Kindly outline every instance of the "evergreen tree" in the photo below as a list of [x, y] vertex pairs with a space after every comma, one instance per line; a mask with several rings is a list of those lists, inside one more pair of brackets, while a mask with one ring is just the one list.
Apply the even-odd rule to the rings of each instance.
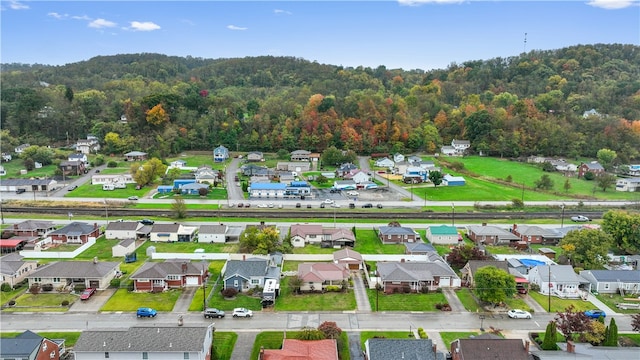
[[603, 345], [606, 346], [612, 346], [614, 347], [618, 345], [618, 329], [614, 318], [611, 318], [611, 320], [607, 330], [606, 335], [605, 341]]
[[556, 350], [557, 348], [556, 342], [557, 334], [557, 328], [555, 322], [551, 321], [547, 324], [545, 335], [542, 345], [541, 343], [541, 348], [544, 350]]

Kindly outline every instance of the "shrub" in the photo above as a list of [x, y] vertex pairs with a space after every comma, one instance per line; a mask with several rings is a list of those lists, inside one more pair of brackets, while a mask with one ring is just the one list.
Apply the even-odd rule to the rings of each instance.
[[593, 172], [589, 171], [587, 171], [584, 175], [584, 179], [588, 181], [594, 180], [595, 178], [595, 174]]
[[11, 300], [8, 302], [8, 306], [13, 306], [17, 303], [16, 302], [15, 300]]
[[53, 291], [54, 287], [53, 284], [44, 284], [41, 286], [41, 290], [44, 291], [48, 292]]
[[237, 295], [239, 291], [234, 288], [227, 288], [221, 291], [222, 295], [226, 298], [231, 298]]
[[69, 301], [68, 300], [64, 300], [61, 302], [61, 306], [67, 306], [69, 305]]
[[110, 281], [110, 286], [115, 288], [119, 288], [121, 283], [121, 279], [117, 278], [115, 278]]
[[34, 295], [36, 295], [41, 292], [40, 291], [41, 289], [39, 284], [37, 283], [34, 284], [30, 286], [32, 287], [29, 288], [29, 292]]
[[112, 160], [107, 162], [107, 167], [112, 168], [114, 168], [118, 166], [118, 165], [117, 161], [114, 161]]
[[4, 292], [8, 292], [12, 290], [12, 289], [10, 284], [5, 282], [4, 284], [3, 282], [1, 286], [0, 284], [0, 291]]
[[86, 287], [84, 287], [86, 286], [82, 284], [78, 284], [74, 286], [74, 291], [76, 292], [80, 292], [84, 291]]
[[329, 285], [325, 287], [325, 290], [328, 292], [340, 292], [342, 289], [342, 287], [337, 285]]

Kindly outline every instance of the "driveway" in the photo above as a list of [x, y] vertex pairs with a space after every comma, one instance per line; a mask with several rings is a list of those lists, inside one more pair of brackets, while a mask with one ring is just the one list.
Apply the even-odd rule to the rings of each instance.
[[105, 290], [98, 290], [90, 299], [83, 301], [78, 298], [70, 307], [69, 312], [99, 312], [100, 310], [109, 299], [115, 293], [116, 289], [109, 288]]

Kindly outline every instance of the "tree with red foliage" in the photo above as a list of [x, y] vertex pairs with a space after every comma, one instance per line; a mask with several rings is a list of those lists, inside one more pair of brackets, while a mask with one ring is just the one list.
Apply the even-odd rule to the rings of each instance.
[[337, 325], [336, 322], [334, 322], [324, 321], [317, 329], [323, 333], [327, 339], [337, 339], [340, 335], [342, 331]]
[[451, 252], [447, 255], [446, 259], [450, 266], [455, 269], [458, 270], [464, 267], [469, 260], [487, 260], [488, 258], [480, 249], [469, 244], [463, 244], [465, 245], [458, 246], [451, 250]]
[[640, 332], [640, 314], [633, 314], [631, 323], [632, 329], [633, 331]]
[[556, 314], [555, 321], [558, 329], [565, 337], [567, 341], [572, 340], [574, 334], [581, 334], [591, 329], [591, 319], [582, 312], [581, 311], [575, 312], [575, 306], [571, 305], [566, 308], [564, 312], [559, 312]]

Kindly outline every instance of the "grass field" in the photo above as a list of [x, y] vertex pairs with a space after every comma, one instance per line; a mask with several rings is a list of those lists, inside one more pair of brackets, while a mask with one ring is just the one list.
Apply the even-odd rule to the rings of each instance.
[[632, 295], [622, 296], [618, 293], [612, 294], [602, 294], [602, 293], [596, 296], [599, 300], [603, 302], [610, 308], [617, 312], [627, 314], [635, 314], [640, 313], [640, 309], [627, 309], [625, 310], [616, 308], [617, 303], [640, 303], [640, 302], [633, 302], [624, 300], [625, 297], [630, 298], [634, 298], [638, 296], [638, 294]]
[[[574, 311], [583, 311], [597, 308], [591, 302], [573, 299], [561, 299], [555, 296], [551, 296], [551, 313], [560, 312], [564, 312], [570, 305], [574, 305]], [[532, 291], [528, 293], [532, 298], [542, 306], [545, 310], [549, 311], [548, 306], [549, 296]]]
[[167, 312], [172, 310], [177, 300], [182, 292], [175, 289], [163, 292], [155, 293], [150, 293], [142, 292], [138, 293], [130, 292], [126, 289], [118, 289], [115, 293], [105, 304], [101, 309], [101, 311], [129, 311], [134, 312], [140, 307], [152, 307], [160, 312], [163, 311]]
[[343, 311], [356, 309], [356, 302], [354, 293], [350, 290], [345, 292], [334, 292], [302, 294], [294, 294], [288, 284], [290, 277], [285, 277], [281, 279], [280, 290], [280, 295], [275, 304], [275, 310], [280, 311]]
[[450, 346], [450, 344], [454, 341], [458, 339], [466, 339], [470, 337], [471, 336], [476, 336], [480, 334], [477, 332], [440, 332], [440, 335], [445, 345]]
[[68, 301], [69, 305], [79, 299], [77, 295], [58, 293], [52, 292], [54, 293], [41, 293], [34, 295], [30, 293], [25, 293], [19, 296], [15, 300], [16, 302], [15, 307], [9, 307], [2, 310], [4, 312], [64, 312], [68, 310], [68, 306], [61, 306], [62, 301]]
[[375, 290], [371, 289], [367, 289], [367, 295], [373, 311], [436, 311], [436, 304], [441, 303], [448, 303], [443, 293], [436, 293], [422, 294], [418, 293], [406, 294], [384, 294], [381, 290], [379, 293]]

